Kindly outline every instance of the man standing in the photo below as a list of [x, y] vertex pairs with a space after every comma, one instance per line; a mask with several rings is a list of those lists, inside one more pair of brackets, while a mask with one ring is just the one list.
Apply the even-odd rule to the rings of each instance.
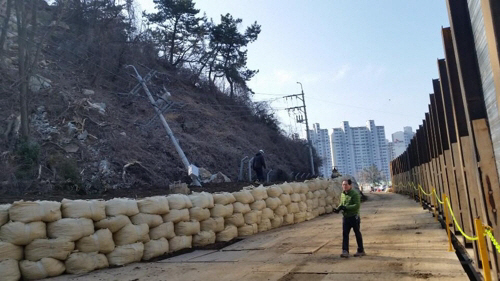
[[340, 256], [344, 258], [349, 258], [349, 236], [351, 228], [353, 228], [358, 246], [356, 254], [353, 255], [356, 257], [360, 257], [365, 255], [363, 244], [362, 237], [360, 230], [360, 217], [359, 213], [361, 201], [359, 192], [352, 188], [352, 183], [350, 179], [345, 179], [342, 183], [343, 192], [341, 194], [341, 202], [339, 206], [335, 211], [337, 213], [343, 210], [343, 236], [342, 253]]
[[266, 165], [264, 157], [264, 152], [263, 150], [259, 150], [259, 152], [254, 156], [253, 160], [252, 167], [256, 174], [259, 182], [262, 183], [264, 182], [264, 176], [263, 169], [266, 169]]

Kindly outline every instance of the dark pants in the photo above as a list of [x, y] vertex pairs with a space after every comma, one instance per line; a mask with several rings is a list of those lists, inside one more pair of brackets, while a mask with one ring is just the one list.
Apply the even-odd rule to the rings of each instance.
[[257, 168], [254, 168], [254, 170], [257, 176], [257, 178], [261, 183], [264, 182], [264, 177], [263, 168], [261, 167]]
[[343, 251], [345, 251], [349, 252], [349, 236], [351, 228], [353, 228], [355, 235], [358, 247], [357, 251], [360, 252], [364, 252], [363, 242], [362, 239], [362, 235], [360, 231], [360, 219], [359, 215], [354, 215], [356, 216], [348, 217], [349, 218], [344, 217], [343, 220], [343, 242], [342, 247]]

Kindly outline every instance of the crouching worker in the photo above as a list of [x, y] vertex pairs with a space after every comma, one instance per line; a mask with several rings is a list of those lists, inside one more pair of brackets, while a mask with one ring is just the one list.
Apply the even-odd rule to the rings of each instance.
[[354, 254], [355, 257], [359, 257], [365, 255], [363, 244], [362, 235], [360, 229], [360, 211], [361, 197], [359, 192], [352, 188], [352, 183], [350, 179], [346, 179], [342, 183], [343, 192], [341, 194], [341, 200], [340, 204], [334, 211], [337, 213], [343, 210], [343, 234], [342, 253], [340, 256], [344, 258], [349, 258], [349, 236], [351, 228], [354, 230], [358, 248], [356, 254]]

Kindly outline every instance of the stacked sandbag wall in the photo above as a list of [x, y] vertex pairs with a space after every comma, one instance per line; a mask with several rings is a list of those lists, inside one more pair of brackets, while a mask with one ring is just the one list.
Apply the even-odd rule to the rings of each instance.
[[300, 183], [287, 183], [265, 187], [247, 187], [240, 191], [231, 193], [194, 193], [190, 195], [174, 194], [167, 196], [157, 196], [140, 199], [115, 198], [107, 201], [101, 200], [62, 200], [62, 202], [42, 201], [28, 202], [20, 201], [0, 206], [0, 280], [40, 279], [59, 275], [63, 273], [80, 274], [111, 266], [119, 266], [143, 260], [149, 260], [162, 255], [188, 248], [205, 246], [217, 242], [226, 242], [238, 237], [243, 237], [283, 226], [302, 222], [330, 212], [338, 205], [341, 189], [340, 182], [317, 179]]

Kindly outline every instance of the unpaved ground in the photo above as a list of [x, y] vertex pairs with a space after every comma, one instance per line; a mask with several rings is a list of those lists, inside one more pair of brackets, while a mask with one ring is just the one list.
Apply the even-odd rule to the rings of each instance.
[[[343, 259], [339, 257], [341, 250], [341, 216], [337, 214], [322, 216], [311, 221], [266, 232], [253, 236], [218, 251], [212, 250], [200, 250], [152, 263], [136, 263], [125, 267], [102, 270], [79, 276], [67, 275], [51, 279], [51, 281], [74, 280], [112, 280], [120, 281], [191, 280], [216, 281], [243, 280], [305, 280], [309, 281], [330, 280], [396, 280], [400, 281], [413, 280], [469, 280], [454, 252], [447, 252], [447, 238], [446, 233], [428, 212], [421, 209], [419, 205], [403, 196], [396, 194], [375, 193], [369, 195], [369, 200], [362, 205], [362, 230], [367, 257]], [[356, 245], [353, 233], [351, 234], [350, 245], [351, 253], [355, 253]]]

